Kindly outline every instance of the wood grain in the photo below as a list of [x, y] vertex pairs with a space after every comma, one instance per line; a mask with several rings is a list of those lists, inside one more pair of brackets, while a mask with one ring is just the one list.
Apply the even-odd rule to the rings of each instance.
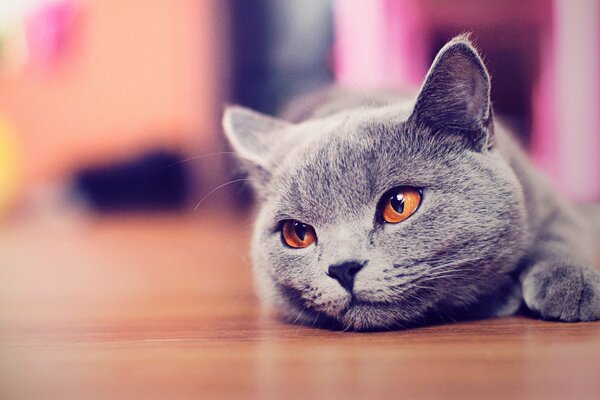
[[456, 324], [396, 332], [359, 334], [324, 331], [279, 323], [260, 309], [253, 295], [247, 244], [250, 224], [240, 219], [216, 215], [194, 217], [165, 215], [157, 217], [137, 216], [98, 219], [72, 218], [41, 218], [0, 226], [0, 399], [58, 398], [63, 399], [133, 398], [303, 399], [307, 398], [530, 399], [600, 399], [600, 323], [565, 324], [545, 322], [518, 317]]

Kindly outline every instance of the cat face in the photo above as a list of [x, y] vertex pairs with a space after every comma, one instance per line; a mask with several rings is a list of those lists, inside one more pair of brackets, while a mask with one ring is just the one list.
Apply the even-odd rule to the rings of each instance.
[[438, 55], [415, 103], [407, 106], [399, 104], [353, 109], [298, 124], [291, 124], [239, 108], [228, 109], [225, 116], [225, 129], [234, 148], [247, 163], [248, 171], [260, 197], [260, 209], [255, 226], [252, 247], [255, 275], [260, 297], [292, 321], [318, 325], [324, 324], [359, 330], [395, 328], [415, 323], [433, 314], [440, 315], [476, 303], [502, 285], [520, 255], [523, 241], [524, 209], [521, 189], [511, 169], [494, 148], [489, 96], [489, 79], [478, 55], [464, 37], [449, 43]]

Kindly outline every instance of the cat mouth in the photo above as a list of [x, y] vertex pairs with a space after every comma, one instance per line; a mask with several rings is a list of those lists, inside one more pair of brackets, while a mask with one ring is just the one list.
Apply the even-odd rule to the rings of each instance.
[[303, 318], [286, 317], [290, 322], [324, 329], [362, 331], [398, 329], [406, 328], [409, 321], [414, 317], [405, 303], [400, 304], [392, 302], [372, 301], [359, 298], [353, 293], [351, 298], [344, 307], [333, 312], [319, 309], [304, 299], [300, 290], [283, 285], [278, 285], [280, 293], [285, 300]]

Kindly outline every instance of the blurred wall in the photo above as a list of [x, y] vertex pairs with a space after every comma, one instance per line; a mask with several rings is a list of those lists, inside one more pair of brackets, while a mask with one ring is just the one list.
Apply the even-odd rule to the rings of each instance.
[[5, 115], [16, 130], [22, 148], [25, 179], [28, 184], [60, 177], [84, 162], [122, 157], [128, 153], [158, 144], [173, 147], [192, 146], [197, 149], [214, 148], [217, 115], [220, 111], [219, 98], [219, 46], [220, 13], [218, 0], [120, 0], [89, 0], [77, 2], [79, 8], [72, 46], [66, 59], [48, 70], [25, 69], [15, 74], [0, 73], [0, 113]]
[[492, 79], [492, 99], [496, 115], [512, 128], [530, 148], [534, 161], [551, 179], [558, 189], [571, 199], [579, 201], [600, 201], [600, 120], [598, 112], [600, 104], [599, 62], [600, 1], [593, 0], [335, 0], [334, 14], [336, 25], [336, 78], [343, 84], [361, 87], [418, 87], [430, 63], [439, 49], [456, 34], [470, 32], [482, 53]]

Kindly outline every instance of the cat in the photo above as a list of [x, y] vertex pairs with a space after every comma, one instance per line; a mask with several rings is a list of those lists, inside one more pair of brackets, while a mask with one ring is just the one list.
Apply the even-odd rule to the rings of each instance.
[[416, 97], [385, 94], [363, 95], [339, 88], [321, 92], [295, 104], [287, 119], [268, 116], [237, 106], [227, 107], [223, 119], [224, 130], [255, 190], [259, 208], [251, 243], [255, 283], [262, 301], [292, 323], [355, 331], [399, 329], [418, 325], [448, 321], [510, 315], [521, 309], [543, 319], [573, 322], [600, 320], [600, 273], [592, 267], [594, 230], [600, 226], [598, 209], [591, 208], [585, 213], [560, 195], [532, 167], [515, 139], [493, 116], [490, 98], [490, 77], [479, 54], [466, 34], [453, 38], [439, 51]]

